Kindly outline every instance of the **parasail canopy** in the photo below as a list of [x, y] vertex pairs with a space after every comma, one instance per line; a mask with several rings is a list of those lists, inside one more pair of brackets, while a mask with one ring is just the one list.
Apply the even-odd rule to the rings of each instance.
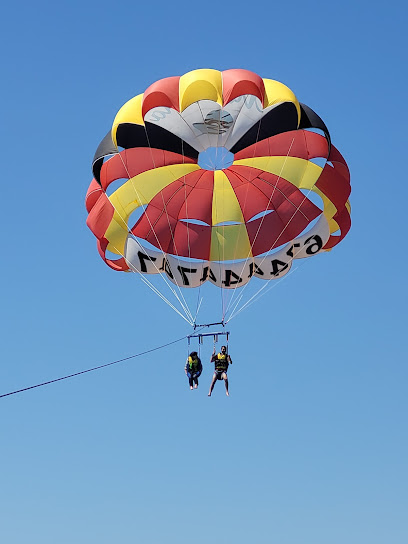
[[242, 287], [253, 277], [268, 280], [279, 278], [288, 272], [294, 259], [305, 258], [331, 249], [342, 240], [350, 228], [350, 176], [345, 160], [333, 145], [326, 124], [313, 110], [300, 102], [288, 87], [277, 81], [262, 78], [250, 71], [239, 69], [226, 70], [198, 69], [181, 76], [165, 78], [154, 83], [143, 93], [129, 100], [117, 113], [111, 129], [98, 147], [93, 162], [94, 177], [86, 194], [87, 224], [96, 237], [100, 255], [111, 268], [121, 271], [133, 271], [143, 275], [162, 274], [179, 287], [197, 287], [207, 281], [224, 288]]

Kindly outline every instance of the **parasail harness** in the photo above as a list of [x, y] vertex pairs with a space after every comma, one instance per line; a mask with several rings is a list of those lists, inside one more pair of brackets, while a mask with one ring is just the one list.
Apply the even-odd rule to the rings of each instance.
[[[225, 336], [226, 340], [225, 344], [227, 349], [227, 352], [225, 356], [225, 363], [223, 358], [223, 354], [219, 353], [217, 357], [219, 356], [218, 363], [220, 366], [220, 370], [223, 365], [226, 365], [224, 371], [225, 371], [228, 366], [228, 344], [230, 332], [228, 331], [213, 331], [215, 332], [191, 334], [187, 337], [188, 341], [188, 351], [190, 348], [190, 344], [193, 339], [198, 339], [198, 357], [201, 358], [201, 347], [203, 344], [205, 337], [213, 337], [214, 354], [215, 353], [217, 344], [220, 336]], [[202, 325], [194, 325], [194, 329], [199, 328], [207, 327], [211, 327], [215, 325], [220, 325], [225, 326], [225, 322], [221, 322], [217, 323], [214, 323]], [[217, 365], [216, 368], [217, 371]]]

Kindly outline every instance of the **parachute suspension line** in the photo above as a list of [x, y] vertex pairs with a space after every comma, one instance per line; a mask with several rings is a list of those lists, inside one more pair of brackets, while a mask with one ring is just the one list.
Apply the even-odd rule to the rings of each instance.
[[[228, 312], [233, 300], [237, 297], [239, 298], [239, 302], [242, 298], [242, 294], [238, 295], [239, 289], [233, 290], [226, 309], [224, 317]], [[248, 182], [245, 195], [244, 202], [242, 209], [245, 209], [248, 197], [249, 188], [249, 184]], [[241, 276], [246, 264], [248, 260], [252, 259], [252, 246], [250, 252], [250, 253], [245, 260], [240, 275]], [[255, 144], [259, 142], [259, 137], [261, 124], [259, 122]], [[237, 237], [235, 244], [234, 254], [236, 254], [238, 243], [239, 238]], [[240, 112], [240, 114], [248, 99], [248, 97], [246, 97], [242, 105]], [[235, 173], [241, 180], [245, 179], [239, 173]], [[255, 154], [255, 149], [254, 152]]]
[[[136, 274], [140, 276], [140, 278], [144, 283], [150, 287], [153, 292], [154, 292], [174, 310], [178, 314], [192, 326], [192, 322], [183, 315], [165, 296], [161, 291], [150, 282], [147, 278], [140, 274], [134, 269], [132, 264], [128, 263], [130, 267], [131, 272]], [[170, 290], [178, 301], [187, 316], [185, 309], [175, 290], [168, 284], [165, 278], [162, 279], [168, 286]], [[119, 249], [113, 246], [117, 253], [123, 257], [127, 262], [126, 258]], [[160, 276], [162, 276], [157, 266], [153, 263]]]
[[[225, 317], [228, 312], [233, 300], [238, 296], [240, 301], [242, 299], [242, 295], [236, 295], [240, 291], [237, 289], [233, 289], [226, 308], [223, 312], [223, 322], [225, 319]], [[248, 100], [248, 96], [247, 95], [242, 103], [239, 111], [232, 125], [235, 126], [240, 116], [241, 115]], [[249, 185], [247, 182], [247, 188], [245, 196], [243, 208], [245, 208], [248, 196], [249, 189]], [[252, 251], [250, 253], [244, 262], [242, 272], [241, 270], [241, 276], [246, 264], [252, 257], [251, 255]], [[261, 125], [259, 122], [255, 143], [258, 143]], [[234, 254], [235, 256], [238, 245], [239, 238], [237, 237], [235, 244]], [[248, 181], [239, 174], [235, 173], [236, 176], [243, 180]], [[227, 145], [228, 140], [231, 136], [232, 130], [226, 140], [225, 145]], [[255, 149], [254, 154], [255, 156]]]
[[[205, 124], [205, 120], [202, 109], [201, 110], [201, 105], [197, 102], [198, 107], [203, 121], [203, 125], [205, 126], [206, 132], [208, 139], [208, 147], [211, 147], [211, 145], [210, 134], [209, 136], [207, 125]], [[221, 297], [221, 313], [223, 316], [224, 300], [224, 290], [221, 285], [220, 293]], [[216, 166], [214, 162], [212, 162], [212, 157], [211, 159], [211, 165], [213, 169], [213, 172], [215, 172], [215, 166]], [[221, 277], [221, 270], [222, 272], [221, 262], [219, 262], [220, 274], [220, 279]], [[219, 128], [218, 130], [217, 143], [218, 143], [219, 132]], [[218, 241], [218, 249], [220, 249], [220, 245]], [[213, 199], [214, 197], [215, 192], [213, 190]], [[212, 239], [212, 233], [211, 231], [211, 241]], [[213, 225], [211, 228], [213, 229]]]
[[[186, 177], [187, 176], [183, 175], [184, 198], [184, 199], [186, 211], [187, 227], [187, 237], [188, 253], [189, 261], [191, 261], [191, 252], [190, 242], [189, 221], [189, 216], [188, 209], [187, 196], [186, 181]], [[184, 147], [184, 143], [183, 139], [180, 139], [182, 152], [183, 166], [185, 163]]]
[[[193, 325], [195, 325], [198, 315], [203, 299], [203, 297], [202, 296], [198, 302], [198, 298], [197, 300], [197, 307]], [[199, 289], [200, 291], [201, 286], [200, 284]]]
[[[284, 280], [290, 275], [300, 268], [302, 266], [306, 263], [300, 263], [296, 268], [292, 269], [286, 274], [276, 282], [273, 282], [272, 285], [268, 285], [268, 282], [265, 282], [263, 286], [247, 301], [235, 313], [235, 307], [230, 316], [226, 323], [226, 324], [241, 313], [245, 309], [249, 306], [256, 302], [272, 289], [276, 287]], [[260, 293], [266, 288], [267, 288], [262, 294]]]
[[[146, 277], [134, 270], [132, 265], [133, 264], [129, 263], [131, 272], [137, 274], [140, 278], [146, 285], [175, 311], [179, 315], [188, 323], [193, 327], [193, 323], [182, 314], [165, 296], [162, 292], [149, 281]], [[126, 260], [126, 258], [116, 246], [113, 246], [116, 251], [120, 255]], [[181, 301], [177, 298], [177, 293], [169, 286], [170, 290], [171, 290], [178, 301], [182, 305]]]
[[148, 280], [144, 276], [140, 275], [141, 282], [142, 280], [145, 285], [146, 285], [166, 303], [183, 319], [192, 326], [193, 326], [193, 321], [188, 320], [169, 300], [165, 297], [163, 293], [159, 290]]
[[[280, 238], [295, 216], [297, 212], [298, 212], [312, 190], [312, 188], [310, 188], [300, 203], [299, 206], [295, 206], [295, 211], [280, 233], [278, 237], [275, 242]], [[292, 263], [296, 256], [301, 250], [300, 247], [294, 254], [291, 258], [289, 262]], [[265, 288], [261, 287], [255, 295], [249, 300], [251, 300], [259, 293]], [[268, 256], [264, 256], [261, 261], [260, 266], [263, 263]], [[312, 185], [313, 188], [318, 180]], [[246, 286], [245, 284], [243, 291], [245, 290]], [[248, 305], [245, 304], [242, 309]], [[240, 309], [236, 314], [240, 313]], [[290, 274], [290, 272], [285, 275], [285, 276]], [[298, 266], [295, 270], [296, 270], [300, 267]], [[290, 199], [286, 199], [290, 202]], [[237, 308], [234, 308], [234, 312], [235, 310]], [[232, 313], [230, 319], [232, 318]]]
[[[220, 238], [221, 237], [217, 236], [218, 251], [217, 260], [219, 268], [219, 274], [221, 281], [220, 291], [221, 313], [223, 320], [224, 314], [225, 289], [222, 285], [222, 261], [224, 260], [225, 252], [225, 246], [221, 247]], [[213, 195], [215, 207], [218, 208], [218, 200], [216, 191], [214, 190]], [[225, 239], [224, 235], [225, 229], [225, 224], [222, 228], [223, 232], [223, 239]], [[215, 190], [215, 182], [214, 184], [214, 188]], [[214, 227], [212, 225], [212, 230]], [[211, 237], [213, 240], [213, 235]], [[223, 203], [223, 199], [221, 202]]]
[[[222, 285], [222, 280], [221, 269], [222, 271], [221, 260], [219, 263], [220, 270], [221, 290], [221, 321], [224, 322], [225, 312], [225, 290]], [[220, 130], [220, 123], [218, 124], [217, 139], [216, 152], [213, 166], [214, 168], [214, 189], [215, 189], [215, 171], [219, 146]], [[223, 224], [222, 229], [222, 239], [225, 240], [225, 224]], [[223, 254], [222, 261], [224, 261], [225, 253], [225, 242], [223, 248]], [[221, 119], [221, 112], [222, 106], [221, 106], [219, 115], [220, 115], [219, 119]], [[222, 199], [222, 204], [224, 204], [224, 199]], [[219, 240], [218, 242], [218, 247], [220, 248]], [[221, 216], [224, 216], [223, 212]], [[217, 241], [219, 238], [217, 235]], [[219, 252], [219, 258], [220, 256], [220, 250]], [[216, 194], [214, 190], [214, 194]], [[215, 343], [215, 336], [214, 341]]]
[[[227, 292], [226, 288], [222, 288], [222, 278], [221, 280], [222, 304], [222, 322], [224, 322], [226, 313], [226, 304]], [[225, 226], [226, 228], [225, 221], [224, 222], [222, 227], [223, 231], [223, 237], [222, 235], [223, 243], [223, 262], [225, 262]], [[220, 125], [218, 125], [217, 145], [219, 143], [220, 129]], [[222, 199], [222, 204], [224, 208], [224, 199]], [[223, 217], [225, 216], [223, 212]], [[218, 151], [218, 146], [217, 149]]]
[[[163, 191], [160, 191], [161, 196], [166, 217], [173, 244], [175, 251], [175, 255], [180, 267], [181, 265], [180, 256], [178, 252], [174, 237], [173, 229], [172, 229], [170, 221], [166, 203], [164, 198]], [[186, 316], [188, 312], [188, 315], [193, 323], [193, 317], [192, 313], [184, 296], [182, 293], [180, 286], [177, 285], [180, 295], [185, 303], [186, 311]], [[152, 227], [153, 232], [155, 227]], [[157, 240], [157, 236], [155, 233], [156, 238]]]
[[[310, 188], [300, 203], [299, 206], [295, 206], [291, 201], [290, 199], [286, 197], [286, 198], [295, 208], [295, 210], [293, 214], [280, 233], [276, 241], [280, 238], [298, 212], [303, 204], [307, 199], [313, 188], [317, 182], [319, 178], [318, 178], [313, 184], [311, 188]], [[293, 257], [291, 259], [291, 263], [295, 257], [300, 250], [299, 248], [295, 253]], [[268, 256], [264, 256], [262, 259], [260, 265], [264, 262], [267, 257]], [[304, 215], [302, 211], [302, 215]]]
[[[162, 200], [167, 220], [173, 244], [175, 251], [178, 264], [181, 266], [180, 256], [178, 252], [174, 237], [173, 229], [172, 229], [164, 197], [162, 190], [160, 193], [162, 197]], [[188, 314], [191, 319], [192, 322], [193, 320], [193, 315], [183, 294], [182, 294], [180, 286], [178, 286], [180, 293], [180, 294], [183, 299], [185, 303]]]
[[[166, 204], [164, 197], [162, 189], [160, 192], [162, 199], [168, 225], [176, 255], [179, 266], [181, 266], [180, 257], [178, 253], [175, 241], [174, 236], [173, 230], [171, 226]], [[180, 297], [183, 299], [184, 305], [183, 309], [184, 309], [187, 316], [193, 321], [192, 313], [185, 298], [179, 285], [176, 283]], [[156, 168], [155, 162], [150, 141], [147, 130], [145, 124], [144, 126], [145, 132], [154, 167]], [[160, 247], [161, 251], [165, 254], [158, 239], [158, 237], [154, 229], [154, 227], [149, 220], [150, 227]], [[183, 164], [184, 162], [184, 153], [183, 155]], [[147, 212], [146, 215], [147, 218]]]
[[[283, 171], [284, 169], [295, 139], [294, 136], [288, 149], [287, 154], [280, 170], [277, 180], [273, 186], [273, 190], [266, 206], [265, 211], [268, 209], [276, 190]], [[284, 227], [275, 241], [274, 244], [279, 240], [285, 230], [295, 216], [298, 210], [299, 210], [305, 199], [304, 198], [299, 207], [294, 207], [296, 208], [294, 213], [288, 222]], [[265, 214], [261, 219], [260, 223], [257, 230], [253, 241], [251, 245], [250, 251], [252, 254], [252, 250], [265, 218]], [[241, 295], [241, 301], [248, 284], [246, 284], [243, 288]], [[289, 198], [287, 198], [282, 192], [282, 194], [289, 203], [293, 204]], [[261, 260], [261, 265], [267, 257], [266, 256]], [[241, 273], [243, 272], [245, 265], [244, 263]], [[259, 138], [259, 131], [257, 136]], [[268, 183], [265, 179], [264, 182]], [[255, 148], [254, 153], [253, 158], [255, 154]], [[248, 261], [249, 254], [247, 258]]]
[[[267, 282], [237, 311], [237, 308], [244, 294], [245, 289], [247, 285], [244, 286], [241, 296], [235, 305], [231, 312], [230, 316], [228, 320], [229, 321], [234, 317], [240, 313], [248, 304], [251, 301], [262, 291], [268, 286]], [[289, 272], [275, 284], [273, 285], [278, 285], [282, 279], [289, 275], [293, 271]], [[292, 262], [296, 255], [300, 250], [300, 248], [290, 260], [290, 264]], [[260, 261], [260, 267], [264, 261], [267, 257], [266, 256]], [[270, 290], [271, 289], [267, 289], [264, 294]], [[286, 226], [291, 222], [289, 221]], [[291, 220], [294, 217], [292, 216]], [[297, 268], [294, 270], [297, 270], [298, 266]]]
[[[180, 297], [176, 294], [176, 290], [171, 287], [169, 281], [165, 277], [160, 271], [156, 264], [153, 261], [152, 263], [161, 278], [178, 301], [184, 312], [187, 318], [192, 318], [191, 313], [178, 285], [177, 286], [179, 291]], [[136, 198], [140, 203], [140, 196], [130, 175], [127, 165], [118, 149], [118, 153], [128, 177], [128, 181], [131, 181], [131, 184], [135, 192]], [[159, 247], [163, 254], [165, 253], [155, 232], [153, 226], [147, 213], [146, 212], [146, 217], [149, 223], [151, 229], [157, 241]], [[151, 151], [151, 147], [149, 142], [149, 147], [151, 154], [153, 164], [155, 164], [153, 155]], [[129, 234], [134, 237], [133, 233], [128, 229]], [[122, 218], [122, 219], [126, 225], [128, 223]], [[146, 136], [148, 141], [148, 136], [146, 130]], [[179, 300], [183, 298], [183, 302]]]
[[[198, 290], [196, 301], [196, 309], [194, 317], [192, 315], [193, 324], [195, 324], [198, 314], [199, 309], [201, 305], [202, 299], [200, 301], [201, 286], [201, 282], [198, 288]], [[185, 180], [187, 176], [183, 175], [184, 197], [186, 212], [187, 225], [189, 226], [189, 219], [188, 206], [187, 191], [186, 189], [187, 185]], [[190, 231], [187, 227], [187, 237], [188, 251], [189, 261], [191, 264], [191, 252], [190, 235]], [[180, 137], [182, 152], [183, 164], [185, 163], [184, 140]], [[201, 262], [204, 263], [204, 258]]]
[[124, 362], [159, 350], [174, 344], [182, 341], [189, 337], [186, 335], [182, 337], [164, 344], [144, 351], [124, 358], [107, 363], [94, 367], [81, 371], [44, 382], [26, 387], [21, 389], [16, 390], [0, 395], [0, 398], [2, 398], [27, 391], [36, 388], [44, 386], [64, 380], [72, 378], [83, 374], [92, 372], [104, 368]]
[[[189, 217], [188, 206], [186, 177], [184, 174], [183, 178], [184, 194], [184, 199], [186, 212], [187, 226], [187, 239], [188, 251], [189, 263], [191, 263], [191, 249], [190, 240]], [[199, 302], [201, 286], [201, 283], [200, 283], [197, 296], [196, 305], [196, 311], [194, 316], [192, 316], [192, 326], [196, 321], [199, 309]], [[181, 144], [183, 164], [185, 163], [184, 144], [184, 140], [180, 137]]]
[[[236, 293], [234, 289], [227, 308], [225, 313], [227, 314], [234, 300], [234, 305], [235, 303], [234, 299], [238, 298], [238, 305], [242, 299], [245, 290], [244, 288], [240, 293], [237, 288]], [[249, 251], [246, 259], [244, 260], [242, 268], [239, 276], [242, 276], [244, 270], [247, 262], [252, 258], [252, 252], [253, 244], [252, 244]], [[254, 145], [258, 144], [261, 125], [261, 120], [258, 126], [256, 140]], [[244, 202], [244, 209], [246, 204], [249, 189], [249, 185], [247, 182], [247, 189]], [[237, 238], [235, 249], [236, 250], [238, 242]], [[253, 158], [255, 154], [255, 149], [254, 147]], [[244, 102], [245, 105], [247, 97]], [[243, 176], [238, 176], [241, 177]]]
[[[182, 303], [177, 295], [175, 291], [169, 284], [162, 274], [160, 272], [156, 264], [154, 262], [152, 263], [161, 277], [180, 304], [184, 311], [186, 313]], [[186, 320], [184, 317], [156, 287], [157, 294], [171, 307], [184, 319], [190, 324], [192, 324], [190, 320]], [[119, 216], [125, 225], [127, 223], [117, 208], [113, 204], [110, 200], [110, 202], [116, 212]], [[125, 255], [115, 246], [113, 246], [118, 255], [119, 255], [127, 261]], [[132, 273], [137, 273], [133, 268], [130, 264]], [[133, 235], [128, 229], [128, 232], [132, 237]], [[148, 280], [145, 278], [144, 280], [147, 285]], [[123, 162], [123, 159], [121, 159], [124, 166], [127, 170], [126, 166]]]
[[248, 98], [247, 96], [243, 102], [242, 100], [242, 103], [236, 116], [235, 121], [233, 118], [233, 123], [230, 130], [224, 145], [228, 150], [227, 144], [228, 146], [228, 142], [233, 132], [233, 130], [236, 125], [238, 121], [238, 119], [241, 120], [240, 118], [241, 114], [245, 116], [245, 114], [243, 114], [245, 104], [246, 104]]
[[[225, 314], [225, 288], [222, 287], [222, 279], [221, 272], [222, 268], [221, 264], [225, 259], [225, 242], [224, 242], [222, 246], [222, 261], [220, 258], [219, 264], [220, 268], [221, 290], [221, 314], [222, 318], [221, 319], [223, 323]], [[217, 161], [218, 148], [220, 133], [220, 125], [218, 124], [217, 142], [216, 153], [215, 161]], [[224, 222], [222, 226], [222, 240], [225, 241], [225, 222]], [[224, 209], [224, 198], [221, 202]], [[218, 246], [220, 250], [220, 244], [218, 240]], [[214, 189], [215, 187], [215, 178], [214, 180]], [[223, 218], [224, 216], [223, 209], [222, 214]], [[220, 253], [221, 253], [219, 250], [219, 257], [221, 256]], [[214, 161], [214, 169], [216, 165]], [[217, 199], [217, 196], [214, 197]], [[219, 240], [219, 237], [216, 238]], [[214, 193], [216, 195], [215, 190]], [[217, 208], [217, 201], [216, 206]]]
[[[187, 362], [190, 355], [190, 350], [191, 348], [190, 343], [192, 338], [195, 338], [195, 336], [188, 335], [187, 338], [188, 341], [187, 346]], [[201, 358], [201, 339], [199, 335], [197, 335], [198, 340], [198, 345], [197, 349], [198, 357]]]
[[[242, 276], [242, 274], [248, 261], [248, 260], [252, 259], [253, 254], [252, 251], [254, 245], [258, 234], [263, 222], [265, 215], [262, 218], [254, 239], [250, 247], [247, 257], [244, 261], [242, 269], [239, 275]], [[245, 287], [240, 294], [240, 295], [233, 293], [231, 297], [227, 308], [226, 312], [227, 314], [231, 306], [233, 301], [236, 297], [240, 297], [238, 303], [241, 301], [245, 290]], [[256, 139], [252, 159], [255, 155], [255, 147], [259, 140], [260, 131], [261, 125], [261, 119], [258, 126]], [[249, 183], [247, 183], [247, 189], [244, 202], [244, 209], [246, 204], [249, 188]], [[265, 211], [268, 209], [273, 193], [269, 200]], [[236, 252], [238, 241], [238, 237], [237, 239], [235, 249]], [[245, 105], [247, 97], [244, 102]]]
[[[161, 273], [155, 264], [156, 271], [157, 270], [162, 278], [168, 286], [175, 297], [183, 309], [184, 312], [189, 321], [192, 320], [192, 315], [190, 310], [179, 285], [176, 283], [175, 285], [178, 291], [179, 295], [176, 294], [176, 289], [171, 287], [169, 283]], [[146, 211], [145, 214], [152, 232], [154, 235], [158, 245], [164, 256], [165, 252], [162, 246], [152, 223]], [[148, 143], [151, 156], [154, 167], [156, 168], [155, 160], [153, 155], [149, 137], [145, 125], [144, 126], [146, 137]], [[135, 191], [138, 200], [140, 200], [137, 190], [133, 182], [132, 181], [132, 185]], [[169, 220], [166, 207], [165, 208], [167, 220], [169, 223]], [[171, 234], [173, 234], [171, 228], [170, 229]], [[164, 200], [162, 192], [162, 199]], [[182, 303], [180, 299], [182, 299]]]
[[[262, 291], [267, 287], [268, 283], [265, 283], [238, 311], [236, 311], [239, 303], [243, 296], [246, 285], [245, 285], [242, 294], [241, 292], [241, 297], [237, 303], [234, 307], [227, 322], [240, 313], [248, 304], [251, 301]], [[279, 280], [276, 284], [277, 285], [287, 276], [288, 276], [293, 272], [298, 269], [301, 265], [299, 265], [293, 270], [287, 273], [284, 277]], [[300, 248], [296, 251], [295, 251], [293, 256], [289, 262], [292, 263], [296, 256], [302, 249]], [[294, 214], [289, 221], [281, 233], [282, 234], [285, 229], [296, 214], [297, 209]], [[267, 257], [266, 255], [260, 262], [260, 267], [264, 261]], [[271, 286], [264, 294], [269, 291], [273, 287]], [[300, 205], [301, 206], [304, 201], [304, 199]]]
[[[211, 147], [211, 144], [210, 135], [209, 135], [207, 126], [205, 123], [205, 119], [199, 102], [198, 100], [197, 105], [199, 110], [203, 121], [203, 124], [205, 128], [208, 140], [208, 147]], [[215, 167], [215, 163], [211, 162], [211, 166], [212, 166], [214, 170]]]
[[234, 304], [232, 309], [230, 315], [229, 319], [225, 322], [228, 322], [231, 318], [231, 317], [236, 309], [239, 305], [243, 297], [244, 293], [242, 291], [236, 298], [236, 300], [234, 300]]

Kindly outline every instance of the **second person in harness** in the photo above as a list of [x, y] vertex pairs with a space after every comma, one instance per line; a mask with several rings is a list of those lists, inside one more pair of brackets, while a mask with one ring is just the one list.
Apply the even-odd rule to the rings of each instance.
[[227, 346], [221, 346], [221, 352], [217, 354], [215, 352], [215, 347], [210, 361], [215, 363], [215, 370], [208, 395], [211, 396], [216, 380], [224, 380], [225, 383], [226, 395], [229, 396], [228, 383], [228, 379], [227, 372], [229, 364], [233, 364], [230, 356], [227, 352]]
[[198, 356], [197, 352], [193, 351], [195, 352], [191, 352], [187, 359], [185, 367], [185, 372], [187, 376], [189, 381], [189, 385], [191, 390], [198, 388], [198, 378], [201, 374], [202, 370], [202, 364], [200, 359]]

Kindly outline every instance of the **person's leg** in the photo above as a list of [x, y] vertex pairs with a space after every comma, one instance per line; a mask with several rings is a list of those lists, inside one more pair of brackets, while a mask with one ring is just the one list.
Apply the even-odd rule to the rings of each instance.
[[193, 377], [194, 384], [194, 388], [197, 388], [198, 386], [198, 377], [196, 376]]
[[190, 389], [192, 390], [193, 388], [193, 377], [192, 379], [191, 375], [188, 375]]
[[228, 383], [228, 378], [226, 373], [224, 372], [222, 375], [222, 377], [225, 383], [226, 395], [229, 396]]
[[217, 375], [218, 374], [214, 373], [213, 378], [211, 383], [210, 388], [208, 395], [209, 396], [211, 396], [215, 383], [217, 379]]

